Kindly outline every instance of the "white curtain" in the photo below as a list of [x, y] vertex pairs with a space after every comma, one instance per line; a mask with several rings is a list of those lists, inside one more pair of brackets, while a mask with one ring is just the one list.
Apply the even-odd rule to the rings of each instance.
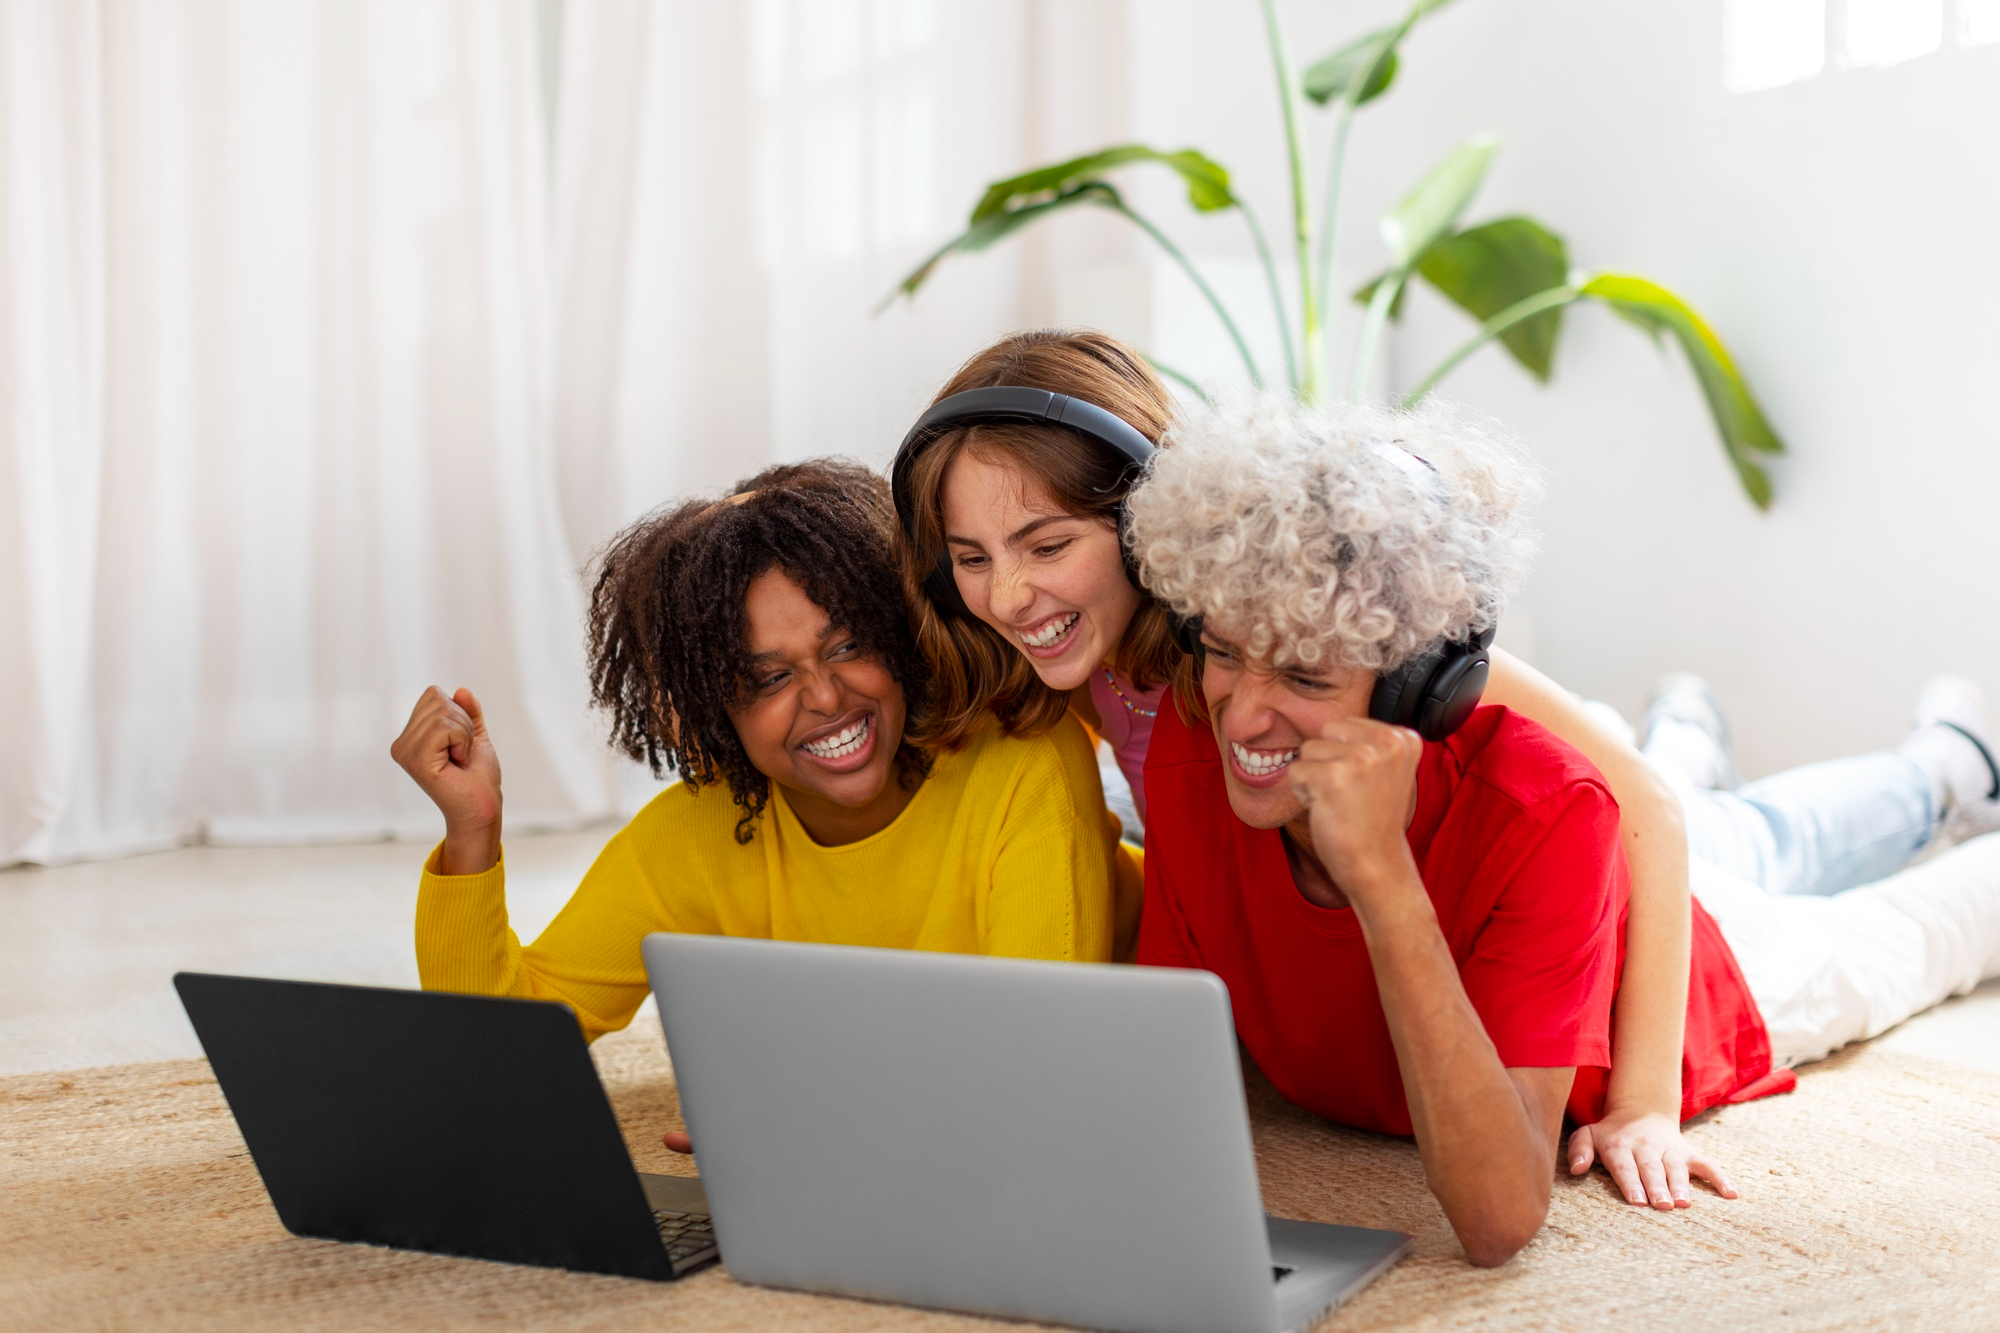
[[425, 683], [478, 687], [502, 742], [511, 823], [568, 824], [610, 811], [609, 773], [583, 700], [579, 596], [553, 479], [544, 154], [529, 3], [5, 0], [0, 20], [0, 627], [0, 720], [0, 863], [108, 854], [191, 841], [286, 841], [429, 833], [436, 815], [387, 760], [386, 746]]
[[[683, 490], [722, 485], [767, 462], [839, 452], [882, 463], [935, 389], [963, 359], [999, 333], [1060, 313], [1035, 283], [1047, 242], [1033, 239], [946, 266], [918, 302], [876, 312], [902, 276], [958, 226], [987, 181], [1116, 132], [1117, 109], [1071, 91], [1044, 96], [1057, 72], [1045, 54], [1087, 40], [1116, 44], [1121, 0], [564, 0], [555, 220], [563, 315], [556, 406], [567, 512], [580, 555], [615, 522]], [[1093, 63], [1100, 80], [1118, 64], [1107, 56]]]
[[435, 835], [436, 815], [386, 753], [421, 687], [471, 685], [486, 703], [505, 768], [509, 830], [574, 825], [632, 806], [651, 786], [608, 758], [583, 678], [580, 570], [616, 525], [677, 495], [716, 488], [775, 459], [844, 452], [880, 462], [949, 369], [999, 331], [1050, 317], [1048, 255], [1089, 228], [948, 266], [917, 306], [872, 313], [901, 274], [950, 231], [985, 181], [1115, 132], [1099, 115], [1046, 116], [1047, 51], [1118, 26], [1116, 0], [0, 0], [0, 864], [108, 855], [193, 841], [274, 842]]

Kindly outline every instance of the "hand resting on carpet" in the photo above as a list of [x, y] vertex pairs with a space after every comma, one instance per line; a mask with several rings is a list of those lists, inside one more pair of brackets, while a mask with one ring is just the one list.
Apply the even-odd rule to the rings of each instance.
[[1590, 1170], [1594, 1160], [1601, 1161], [1628, 1203], [1669, 1211], [1692, 1206], [1690, 1175], [1706, 1180], [1723, 1199], [1739, 1197], [1722, 1167], [1690, 1146], [1671, 1117], [1652, 1112], [1608, 1109], [1602, 1120], [1576, 1129], [1569, 1140], [1569, 1174], [1580, 1177]]

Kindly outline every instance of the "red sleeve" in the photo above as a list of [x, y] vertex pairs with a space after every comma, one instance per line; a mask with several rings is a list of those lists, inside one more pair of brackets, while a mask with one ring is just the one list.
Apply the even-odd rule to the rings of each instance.
[[1523, 816], [1521, 835], [1534, 843], [1523, 855], [1495, 855], [1489, 861], [1516, 867], [1498, 893], [1460, 971], [1465, 989], [1505, 1067], [1609, 1066], [1610, 1062], [1610, 1016], [1618, 965], [1617, 922], [1628, 890], [1616, 806], [1606, 789], [1584, 782], [1566, 788]]

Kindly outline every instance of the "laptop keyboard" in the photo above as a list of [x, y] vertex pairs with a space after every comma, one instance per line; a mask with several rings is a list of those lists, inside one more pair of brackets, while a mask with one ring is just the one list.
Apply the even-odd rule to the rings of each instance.
[[[707, 1215], [682, 1213], [660, 1210], [652, 1214], [661, 1240], [675, 1267], [704, 1258], [717, 1249], [711, 1218]], [[1294, 1270], [1289, 1267], [1272, 1265], [1273, 1282], [1278, 1282], [1291, 1275]]]
[[660, 1210], [652, 1214], [661, 1240], [675, 1269], [712, 1256], [717, 1249], [711, 1218], [705, 1214], [691, 1214]]

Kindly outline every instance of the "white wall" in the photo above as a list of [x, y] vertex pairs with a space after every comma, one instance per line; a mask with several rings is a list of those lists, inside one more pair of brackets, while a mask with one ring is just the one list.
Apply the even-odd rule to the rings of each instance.
[[[1887, 69], [1829, 71], [1792, 87], [1734, 97], [1722, 91], [1722, 0], [1605, 4], [1598, 0], [1458, 0], [1410, 40], [1399, 86], [1361, 116], [1354, 139], [1342, 267], [1357, 278], [1382, 258], [1372, 219], [1453, 143], [1477, 129], [1499, 132], [1506, 145], [1471, 220], [1530, 211], [1566, 236], [1577, 264], [1644, 273], [1691, 299], [1733, 348], [1793, 455], [1776, 466], [1777, 507], [1759, 515], [1735, 487], [1686, 368], [1600, 309], [1572, 311], [1552, 387], [1543, 390], [1494, 348], [1462, 367], [1446, 391], [1513, 424], [1549, 470], [1544, 554], [1511, 630], [1560, 681], [1633, 712], [1653, 677], [1675, 667], [1707, 674], [1731, 711], [1747, 773], [1895, 742], [1920, 680], [1939, 669], [1969, 674], [2000, 700], [2000, 556], [1992, 514], [2000, 495], [2000, 434], [1979, 393], [2000, 372], [2000, 272], [1991, 261], [2000, 219], [2000, 47], [1953, 49]], [[1284, 217], [1277, 114], [1255, 4], [1151, 0], [1132, 9], [1134, 134], [1167, 147], [1198, 144], [1232, 167], [1272, 224]], [[1471, 329], [1463, 314], [1421, 291], [1394, 351], [1394, 380], [1409, 385]], [[1394, 7], [1286, 3], [1299, 59], [1316, 56]], [[1248, 250], [1226, 223], [1191, 221], [1169, 191], [1150, 201], [1204, 255], [1242, 258]], [[1141, 337], [1172, 340], [1157, 300]]]

